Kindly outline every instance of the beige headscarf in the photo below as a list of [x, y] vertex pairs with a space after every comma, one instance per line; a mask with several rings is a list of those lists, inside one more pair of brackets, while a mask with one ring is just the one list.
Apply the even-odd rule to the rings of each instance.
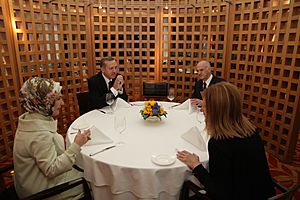
[[45, 116], [52, 116], [53, 112], [52, 108], [53, 108], [56, 99], [58, 99], [61, 94], [61, 88], [62, 88], [59, 83], [49, 79], [37, 77], [33, 77], [33, 78], [28, 79], [23, 85], [20, 91], [20, 102], [26, 111], [31, 112], [36, 112], [41, 114]]

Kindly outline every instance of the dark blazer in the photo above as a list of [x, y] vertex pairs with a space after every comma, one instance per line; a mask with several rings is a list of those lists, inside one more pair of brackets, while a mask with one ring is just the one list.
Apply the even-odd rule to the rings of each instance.
[[244, 138], [221, 139], [217, 140], [213, 138], [210, 139], [208, 144], [209, 162], [209, 172], [201, 165], [199, 165], [192, 171], [197, 178], [205, 187], [210, 196], [217, 200], [265, 200], [269, 197], [274, 196], [275, 192], [268, 165], [263, 144], [257, 131], [254, 135]]
[[[90, 110], [97, 109], [99, 109], [108, 105], [106, 102], [106, 93], [112, 92], [109, 89], [108, 91], [107, 85], [104, 78], [103, 77], [102, 72], [99, 72], [99, 73], [93, 76], [88, 80], [89, 96]], [[115, 98], [119, 97], [126, 101], [128, 100], [128, 97], [126, 93], [124, 85], [123, 86], [123, 94], [118, 94]], [[112, 81], [114, 84], [115, 79], [113, 79]]]
[[[194, 93], [193, 91], [192, 98], [197, 98], [202, 100], [202, 96], [201, 93], [203, 90], [203, 82], [202, 80], [198, 80], [195, 84]], [[213, 76], [211, 81], [209, 85], [208, 86], [208, 87], [213, 84], [223, 81], [225, 81], [224, 79]]]

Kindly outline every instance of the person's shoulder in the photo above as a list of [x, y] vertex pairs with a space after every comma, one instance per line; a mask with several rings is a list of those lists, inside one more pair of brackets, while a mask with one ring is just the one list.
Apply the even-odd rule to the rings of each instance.
[[89, 78], [89, 81], [93, 81], [91, 82], [101, 79], [102, 75], [101, 71], [100, 73], [99, 71], [98, 73], [94, 75]]
[[215, 82], [221, 82], [226, 81], [226, 80], [220, 77], [214, 76], [213, 75], [213, 80], [214, 78]]

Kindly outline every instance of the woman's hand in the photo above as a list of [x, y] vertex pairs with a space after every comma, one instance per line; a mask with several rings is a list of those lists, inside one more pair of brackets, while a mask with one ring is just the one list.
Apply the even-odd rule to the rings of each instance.
[[74, 143], [78, 144], [80, 147], [87, 143], [87, 142], [90, 138], [90, 133], [91, 135], [90, 129], [86, 129], [88, 130], [84, 130], [82, 134], [80, 130], [79, 130], [76, 136], [75, 135]]
[[185, 151], [177, 151], [177, 155], [176, 153], [178, 159], [184, 163], [192, 170], [201, 163], [198, 156], [197, 155], [193, 153], [193, 154], [189, 152], [184, 150]]

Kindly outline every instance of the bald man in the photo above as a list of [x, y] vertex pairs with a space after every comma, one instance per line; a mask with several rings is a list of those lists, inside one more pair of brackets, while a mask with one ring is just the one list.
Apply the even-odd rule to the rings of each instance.
[[211, 73], [210, 63], [207, 61], [200, 61], [196, 66], [196, 70], [198, 75], [198, 79], [196, 83], [195, 82], [195, 87], [194, 92], [193, 92], [191, 101], [192, 105], [199, 107], [202, 103], [202, 97], [201, 92], [206, 88], [213, 84], [223, 81], [224, 81], [224, 79], [216, 77]]

